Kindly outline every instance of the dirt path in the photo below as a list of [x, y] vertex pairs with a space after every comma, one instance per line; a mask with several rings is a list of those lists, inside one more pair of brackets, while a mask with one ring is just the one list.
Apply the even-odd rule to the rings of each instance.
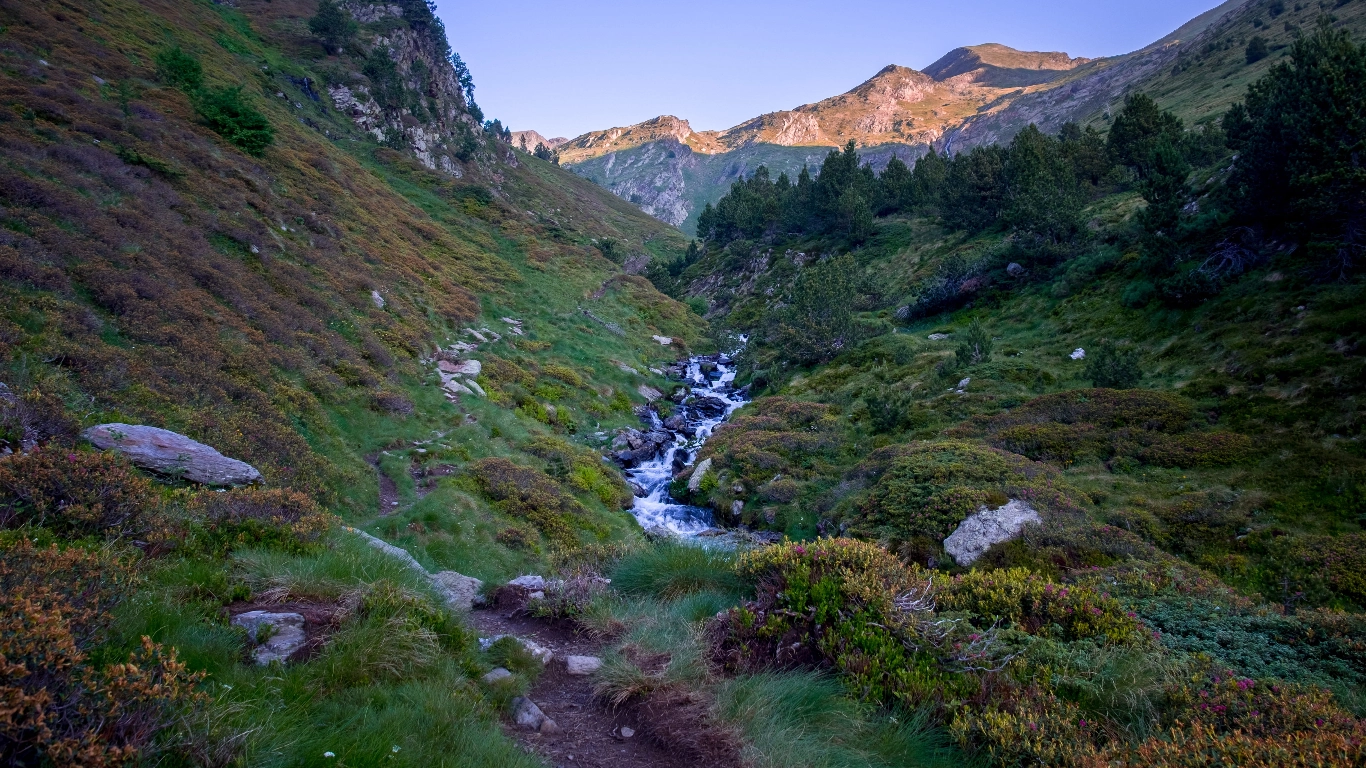
[[561, 728], [559, 733], [547, 735], [518, 729], [506, 720], [503, 726], [509, 735], [556, 768], [625, 768], [629, 767], [700, 768], [696, 762], [660, 747], [639, 733], [629, 738], [621, 737], [621, 727], [636, 728], [629, 713], [607, 711], [593, 699], [594, 678], [568, 675], [564, 657], [571, 655], [602, 656], [604, 646], [563, 626], [528, 617], [506, 615], [504, 610], [490, 608], [471, 611], [470, 622], [482, 638], [508, 634], [534, 641], [552, 650], [554, 656], [527, 696]]

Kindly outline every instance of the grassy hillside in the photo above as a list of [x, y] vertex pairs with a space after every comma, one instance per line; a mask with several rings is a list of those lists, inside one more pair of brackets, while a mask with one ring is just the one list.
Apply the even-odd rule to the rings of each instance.
[[[664, 382], [649, 370], [703, 341], [704, 323], [617, 263], [681, 255], [685, 238], [598, 187], [483, 134], [452, 172], [431, 170], [414, 146], [387, 132], [382, 143], [333, 105], [326, 84], [380, 85], [361, 73], [379, 39], [400, 40], [423, 16], [367, 22], [342, 55], [328, 55], [306, 26], [318, 4], [291, 0], [235, 4], [167, 0], [160, 2], [27, 3], [0, 8], [0, 383], [0, 500], [4, 556], [4, 695], [30, 713], [4, 723], [0, 751], [5, 764], [122, 764], [135, 755], [218, 765], [311, 764], [334, 752], [353, 764], [526, 765], [530, 760], [497, 732], [495, 707], [471, 679], [485, 664], [466, 629], [435, 602], [430, 586], [328, 522], [333, 515], [409, 545], [425, 567], [497, 579], [544, 568], [551, 553], [639, 537], [624, 481], [591, 450], [615, 426], [635, 423], [640, 384]], [[261, 469], [267, 489], [223, 492], [148, 477], [82, 446], [78, 430], [102, 422], [146, 424], [181, 432]], [[298, 605], [328, 633], [328, 649], [282, 676], [243, 661], [246, 638], [228, 625], [228, 611]], [[273, 128], [273, 142], [253, 156], [207, 118], [208, 97], [239, 86], [242, 99]], [[446, 396], [436, 372], [440, 357], [480, 359], [482, 395]], [[163, 61], [175, 48], [202, 68], [202, 87], [177, 86]], [[505, 493], [508, 480], [544, 495], [519, 501]], [[451, 345], [475, 340], [470, 328], [489, 340], [459, 355]], [[51, 635], [32, 634], [42, 616], [55, 617]], [[44, 695], [73, 705], [43, 715]], [[675, 347], [662, 348], [651, 335], [673, 336]], [[405, 130], [427, 130], [407, 111]], [[139, 668], [117, 667], [134, 651]]]

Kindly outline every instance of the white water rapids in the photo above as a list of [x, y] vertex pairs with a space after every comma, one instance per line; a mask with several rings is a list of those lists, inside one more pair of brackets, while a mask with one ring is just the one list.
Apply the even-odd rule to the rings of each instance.
[[[675, 441], [659, 455], [626, 471], [628, 477], [647, 491], [647, 496], [635, 498], [633, 513], [644, 530], [661, 527], [685, 536], [695, 535], [712, 527], [713, 517], [711, 510], [678, 503], [669, 496], [669, 484], [673, 478], [675, 454], [684, 452], [686, 466], [691, 467], [700, 449], [717, 426], [748, 401], [742, 392], [731, 386], [736, 374], [732, 360], [724, 355], [689, 358], [687, 369], [687, 381], [693, 396], [714, 398], [725, 403], [725, 412], [718, 416], [704, 416], [692, 407], [690, 401], [686, 401], [674, 412], [683, 416], [693, 436], [666, 428], [655, 415], [650, 428], [669, 432]], [[716, 371], [710, 377], [702, 372], [702, 362], [716, 363]]]

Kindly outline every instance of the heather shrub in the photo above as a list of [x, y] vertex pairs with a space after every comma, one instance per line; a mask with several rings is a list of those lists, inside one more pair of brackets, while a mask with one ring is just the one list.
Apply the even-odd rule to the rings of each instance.
[[220, 555], [241, 547], [267, 547], [300, 554], [315, 547], [335, 522], [335, 517], [322, 509], [308, 496], [291, 490], [244, 487], [220, 492], [202, 492], [197, 494], [189, 505], [189, 512], [194, 523], [198, 547]]
[[1023, 768], [1027, 766], [1077, 766], [1095, 751], [1092, 741], [1101, 734], [1101, 723], [1087, 720], [1075, 703], [1062, 700], [1048, 692], [1033, 687], [1002, 703], [989, 705], [983, 709], [964, 707], [955, 712], [949, 724], [949, 732], [965, 747], [975, 747], [987, 756], [992, 766]]
[[1063, 640], [1095, 639], [1124, 644], [1141, 642], [1148, 632], [1134, 615], [1124, 611], [1117, 600], [1088, 586], [1056, 584], [1022, 567], [1007, 570], [975, 571], [957, 576], [937, 593], [940, 610], [968, 612], [973, 615], [973, 623], [983, 629], [999, 624], [1035, 635]]
[[30, 451], [48, 443], [69, 444], [75, 440], [78, 430], [76, 423], [66, 415], [64, 404], [55, 395], [35, 389], [27, 391], [17, 397], [0, 383], [0, 455]]
[[592, 527], [585, 518], [586, 509], [549, 476], [537, 469], [521, 466], [503, 458], [486, 458], [467, 466], [465, 477], [501, 511], [510, 516], [531, 523], [555, 546], [573, 549], [580, 544], [575, 528]]
[[0, 457], [0, 526], [38, 525], [64, 536], [123, 536], [142, 532], [148, 521], [146, 512], [157, 502], [152, 483], [138, 473], [123, 459], [115, 454], [65, 450], [49, 447], [27, 453]]
[[1131, 748], [1120, 743], [1084, 763], [1086, 768], [1206, 768], [1212, 766], [1236, 766], [1240, 768], [1352, 768], [1366, 762], [1366, 735], [1349, 736], [1330, 732], [1297, 732], [1276, 737], [1260, 737], [1240, 732], [1222, 733], [1198, 720]]
[[171, 651], [143, 637], [142, 648], [130, 655], [127, 663], [98, 667], [89, 653], [106, 638], [110, 609], [129, 595], [135, 580], [130, 569], [107, 554], [78, 549], [36, 548], [25, 539], [4, 544], [0, 565], [0, 712], [0, 761], [7, 765], [55, 765], [120, 766], [136, 760], [154, 760], [159, 752], [175, 747], [183, 711], [203, 700], [195, 689], [203, 674], [190, 674]]
[[1137, 348], [1123, 347], [1109, 340], [1102, 340], [1091, 352], [1088, 356], [1084, 375], [1091, 381], [1094, 387], [1122, 390], [1136, 387], [1142, 377], [1142, 372], [1139, 366], [1139, 356]]
[[757, 584], [757, 598], [729, 611], [711, 626], [714, 659], [730, 671], [753, 671], [769, 667], [828, 667], [840, 673], [850, 690], [876, 703], [915, 705], [963, 696], [973, 685], [960, 667], [981, 651], [973, 639], [941, 658], [936, 649], [954, 645], [918, 624], [916, 615], [897, 607], [897, 597], [926, 589], [925, 575], [874, 544], [848, 539], [824, 539], [809, 543], [779, 545], [743, 555], [737, 567], [741, 575]]
[[576, 447], [560, 439], [542, 435], [534, 438], [522, 447], [527, 452], [548, 462], [550, 476], [578, 491], [590, 494], [599, 500], [610, 509], [629, 509], [633, 503], [634, 495], [624, 479], [616, 472], [602, 462], [598, 454], [592, 451]]
[[202, 66], [196, 57], [187, 53], [178, 45], [156, 53], [155, 59], [157, 76], [163, 83], [192, 94], [202, 86], [203, 78]]
[[844, 515], [851, 531], [860, 536], [885, 541], [897, 547], [915, 540], [937, 543], [954, 531], [963, 520], [983, 507], [997, 508], [1012, 498], [1023, 499], [1045, 510], [1068, 511], [1079, 509], [1080, 494], [1059, 481], [1052, 470], [1013, 453], [965, 441], [932, 442], [924, 442], [888, 447], [874, 452], [854, 471], [855, 476], [875, 480], [871, 490], [847, 504]]

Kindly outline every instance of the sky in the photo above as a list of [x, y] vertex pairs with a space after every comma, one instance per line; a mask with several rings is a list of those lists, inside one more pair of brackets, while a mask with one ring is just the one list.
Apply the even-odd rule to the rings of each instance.
[[630, 125], [666, 113], [689, 120], [694, 130], [726, 129], [761, 114], [814, 102], [850, 90], [890, 63], [922, 69], [958, 46], [995, 42], [1023, 50], [1056, 51], [1093, 58], [1131, 52], [1163, 37], [1194, 17], [1219, 4], [1219, 0], [902, 0], [843, 0], [817, 3], [804, 0], [692, 0], [688, 3], [524, 0], [514, 3], [435, 0], [451, 44], [467, 63], [476, 84], [475, 98], [488, 118], [498, 118], [513, 130], [535, 129], [547, 137], [574, 137], [593, 130]]

